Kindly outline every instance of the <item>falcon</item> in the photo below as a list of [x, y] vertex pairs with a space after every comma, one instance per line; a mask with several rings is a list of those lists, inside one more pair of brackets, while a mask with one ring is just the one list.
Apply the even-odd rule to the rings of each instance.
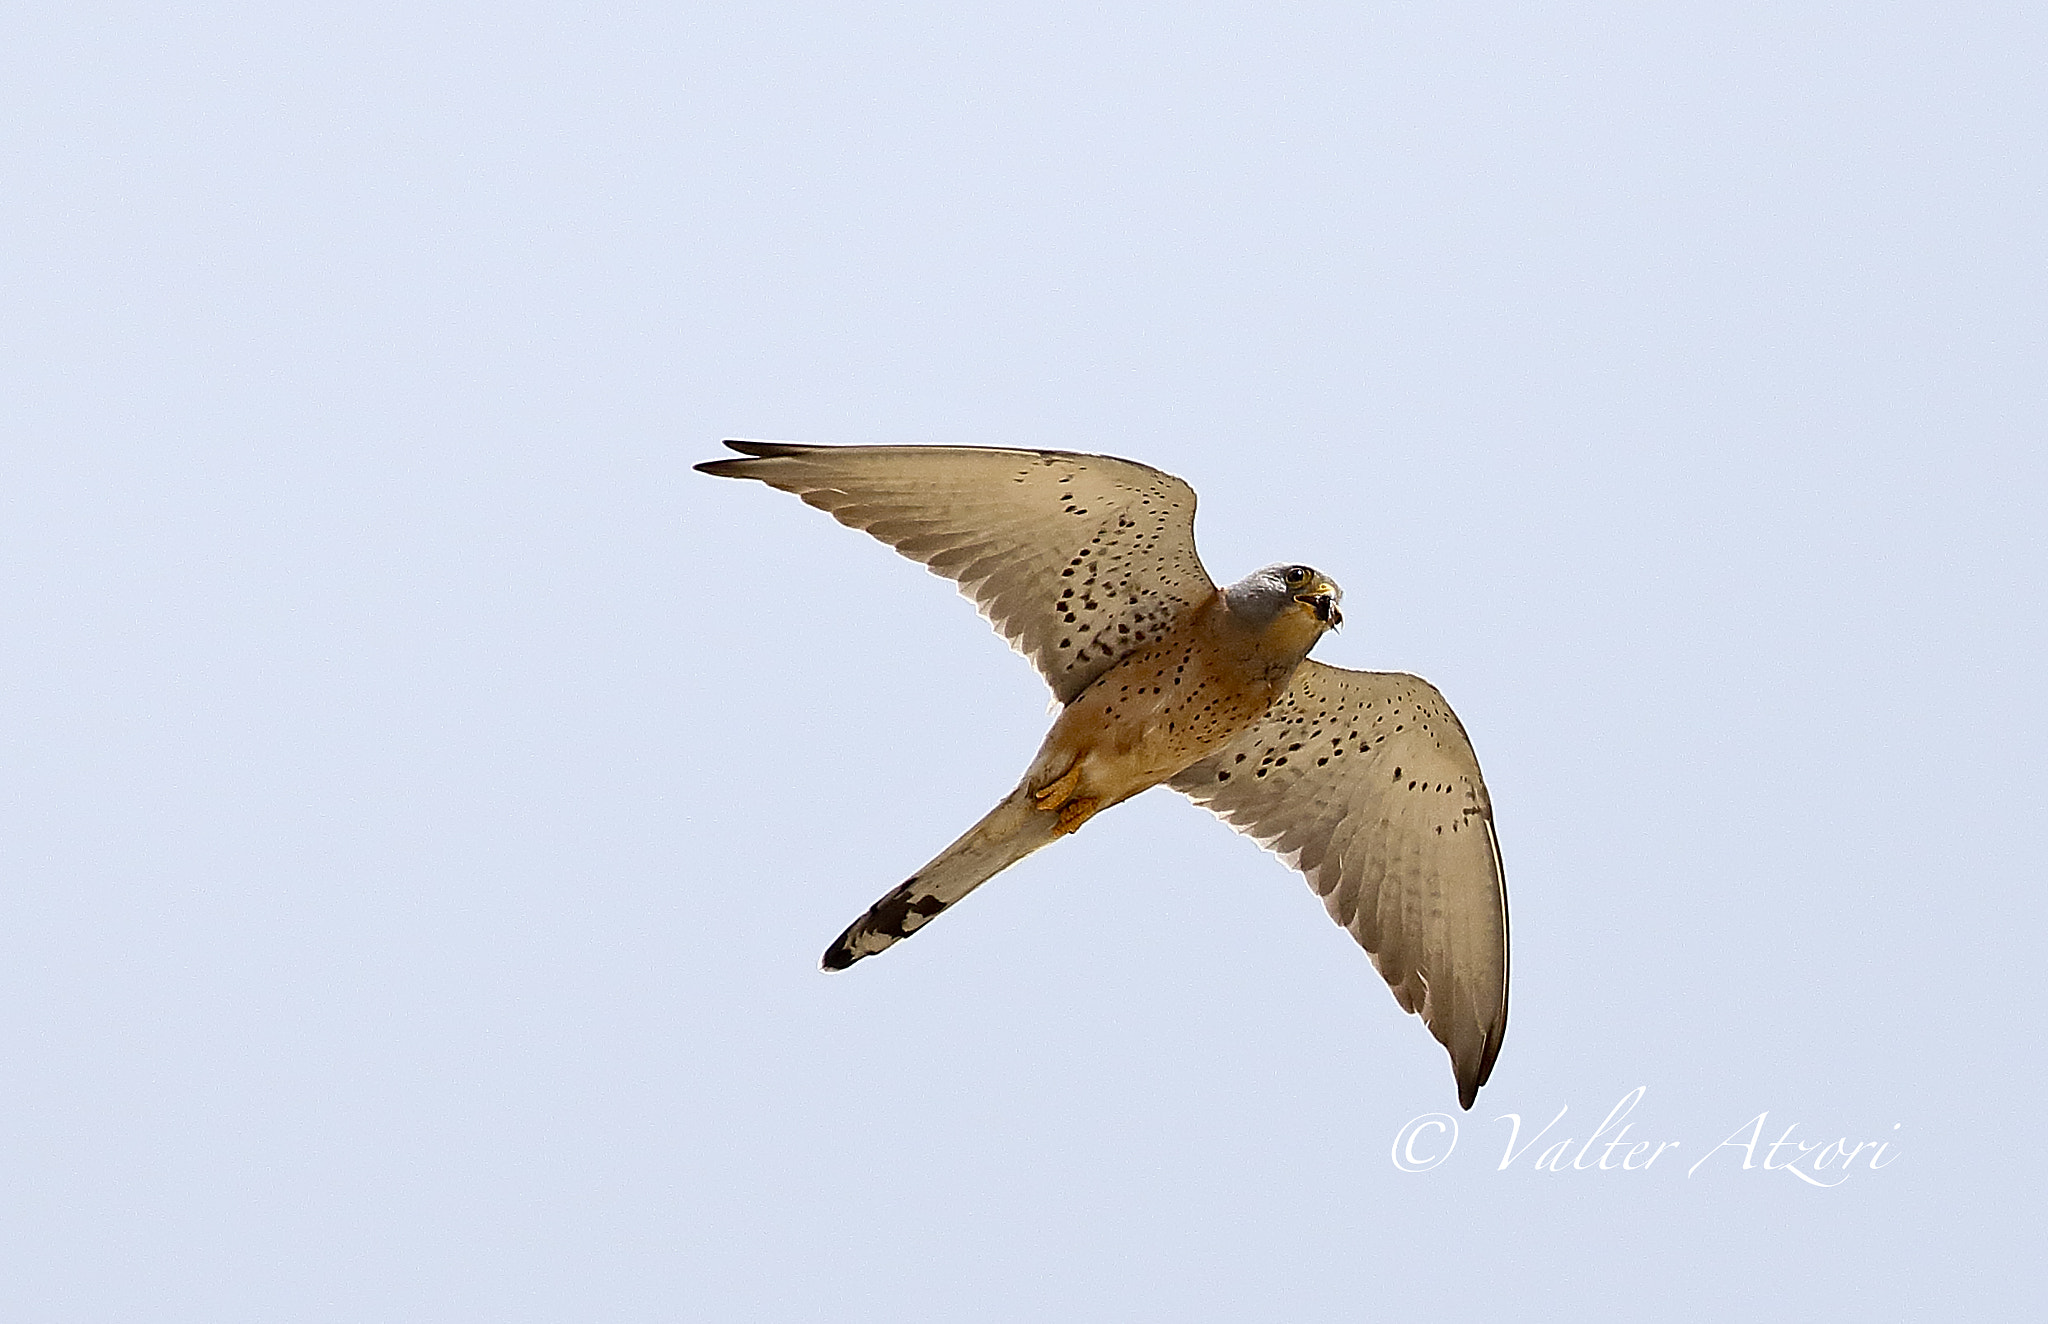
[[1058, 715], [1018, 786], [983, 819], [854, 922], [824, 953], [824, 968], [839, 971], [906, 938], [995, 874], [1145, 789], [1169, 785], [1303, 872], [1333, 919], [1362, 945], [1404, 1011], [1417, 1013], [1450, 1055], [1462, 1107], [1469, 1109], [1490, 1075], [1504, 1036], [1508, 996], [1508, 903], [1489, 798], [1468, 735], [1438, 690], [1415, 675], [1345, 670], [1308, 659], [1314, 644], [1343, 621], [1338, 584], [1309, 565], [1275, 563], [1219, 588], [1202, 567], [1192, 533], [1197, 496], [1183, 480], [1131, 460], [1073, 452], [937, 446], [819, 446], [730, 439], [738, 456], [695, 466], [713, 476], [752, 479], [790, 493], [951, 579], [1052, 687]]

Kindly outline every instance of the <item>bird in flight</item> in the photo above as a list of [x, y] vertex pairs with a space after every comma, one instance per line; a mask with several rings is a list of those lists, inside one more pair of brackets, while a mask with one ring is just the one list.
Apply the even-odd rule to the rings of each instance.
[[1162, 783], [1184, 794], [1302, 871], [1334, 920], [1363, 946], [1405, 1012], [1418, 1013], [1450, 1055], [1462, 1107], [1469, 1109], [1489, 1077], [1505, 1033], [1508, 990], [1507, 896], [1488, 794], [1465, 730], [1437, 689], [1414, 675], [1343, 670], [1307, 658], [1320, 636], [1341, 624], [1341, 589], [1309, 565], [1275, 564], [1218, 588], [1198, 559], [1193, 534], [1196, 493], [1180, 479], [1130, 460], [1070, 452], [934, 446], [817, 446], [729, 439], [735, 457], [695, 466], [713, 476], [754, 479], [795, 495], [954, 581], [1053, 688], [1059, 714], [1020, 783], [988, 815], [854, 922], [824, 953], [824, 968], [840, 970], [907, 937], [989, 878], [1121, 801]]

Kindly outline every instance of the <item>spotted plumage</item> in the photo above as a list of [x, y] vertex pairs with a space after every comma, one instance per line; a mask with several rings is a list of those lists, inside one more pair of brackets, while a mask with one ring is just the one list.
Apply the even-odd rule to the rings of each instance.
[[1187, 795], [1300, 868], [1334, 917], [1367, 951], [1403, 1009], [1419, 1014], [1450, 1053], [1463, 1107], [1488, 1079], [1505, 1030], [1508, 968], [1506, 896], [1488, 796], [1464, 729], [1436, 689], [1413, 675], [1346, 671], [1306, 659], [1315, 642], [1342, 621], [1340, 589], [1311, 566], [1275, 564], [1219, 589], [1194, 551], [1194, 493], [1183, 481], [1132, 461], [1077, 453], [948, 447], [825, 447], [731, 440], [741, 457], [697, 466], [712, 475], [755, 479], [792, 493], [952, 579], [1050, 684], [1060, 711], [1018, 787], [959, 840], [868, 910], [825, 952], [825, 968], [839, 970], [906, 937], [993, 875], [1126, 798], [1163, 783]]

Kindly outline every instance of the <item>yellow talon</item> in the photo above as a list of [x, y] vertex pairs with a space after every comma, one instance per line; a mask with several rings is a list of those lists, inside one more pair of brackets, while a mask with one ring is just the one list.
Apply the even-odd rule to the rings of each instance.
[[1099, 801], [1093, 797], [1079, 797], [1068, 800], [1060, 809], [1056, 830], [1059, 835], [1071, 834], [1097, 812]]
[[1065, 774], [1046, 786], [1034, 792], [1035, 807], [1049, 812], [1063, 809], [1072, 798], [1080, 780], [1081, 770], [1078, 760]]

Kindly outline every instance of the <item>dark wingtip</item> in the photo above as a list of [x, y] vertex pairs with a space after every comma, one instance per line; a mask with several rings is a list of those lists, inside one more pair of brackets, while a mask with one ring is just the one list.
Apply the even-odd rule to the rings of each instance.
[[751, 477], [748, 468], [749, 462], [754, 459], [779, 457], [800, 454], [815, 448], [788, 443], [734, 439], [726, 439], [723, 444], [747, 458], [734, 459], [730, 458], [705, 462], [693, 466], [697, 471], [720, 477]]
[[1500, 1044], [1498, 1030], [1489, 1038], [1484, 1054], [1468, 1074], [1463, 1068], [1453, 1067], [1458, 1084], [1461, 1106], [1468, 1111], [1474, 1106], [1478, 1092], [1489, 1082]]
[[825, 951], [820, 967], [827, 972], [845, 970], [859, 958], [852, 950], [851, 944], [843, 937]]
[[751, 457], [773, 457], [800, 453], [813, 448], [791, 443], [728, 438], [722, 444], [743, 455]]
[[1489, 1082], [1504, 1038], [1505, 1024], [1505, 1007], [1502, 1016], [1488, 1031], [1478, 1062], [1469, 1077], [1460, 1072], [1458, 1077], [1462, 1107], [1468, 1111], [1472, 1108], [1479, 1090]]

